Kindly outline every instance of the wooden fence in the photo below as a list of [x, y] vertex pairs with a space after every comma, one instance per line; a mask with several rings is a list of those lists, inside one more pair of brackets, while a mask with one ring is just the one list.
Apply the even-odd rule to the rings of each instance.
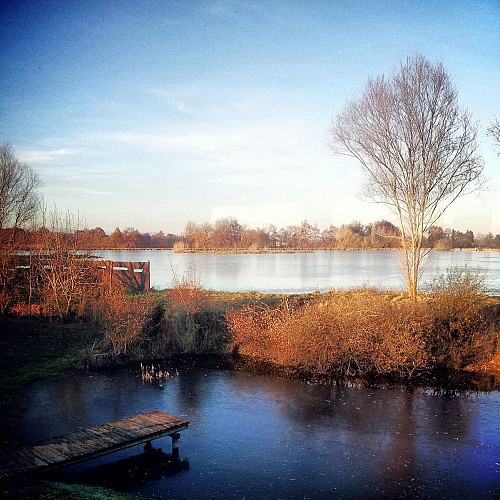
[[[135, 292], [146, 291], [150, 289], [150, 261], [138, 262], [132, 262], [86, 259], [76, 260], [72, 259], [70, 264], [58, 263], [64, 270], [76, 264], [80, 273], [83, 269], [84, 273], [88, 274], [88, 283], [96, 283], [97, 286], [106, 286], [113, 290], [120, 289]], [[5, 263], [4, 269], [10, 269], [9, 273], [14, 273], [17, 286], [23, 286], [23, 282], [33, 278], [33, 274], [37, 280], [41, 278], [41, 273], [37, 271], [37, 267], [42, 266], [49, 269], [55, 262], [49, 257], [38, 259], [37, 264], [33, 264], [27, 256], [19, 256], [10, 258], [10, 262]]]
[[114, 289], [119, 288], [129, 291], [146, 291], [150, 289], [150, 261], [138, 262], [99, 261], [95, 261], [95, 265], [101, 272], [101, 282]]

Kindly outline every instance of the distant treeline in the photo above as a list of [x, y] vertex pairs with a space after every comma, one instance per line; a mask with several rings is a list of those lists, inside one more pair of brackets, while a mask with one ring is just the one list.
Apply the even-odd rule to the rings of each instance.
[[[401, 234], [399, 229], [389, 221], [381, 220], [365, 225], [357, 221], [339, 227], [331, 226], [324, 230], [320, 230], [317, 225], [304, 221], [299, 225], [294, 225], [279, 229], [273, 225], [258, 229], [250, 229], [242, 225], [234, 218], [217, 219], [214, 224], [206, 223], [202, 224], [188, 223], [184, 232], [176, 243], [174, 249], [181, 251], [185, 249], [199, 249], [252, 248], [256, 250], [266, 248], [295, 249], [380, 249], [401, 247]], [[455, 230], [432, 226], [429, 231], [424, 242], [427, 247], [433, 247], [442, 250], [456, 248], [500, 248], [500, 234], [475, 235], [470, 229], [464, 233]]]
[[[397, 248], [401, 247], [400, 230], [389, 221], [383, 220], [364, 225], [356, 221], [339, 227], [331, 226], [321, 231], [316, 224], [304, 221], [299, 225], [293, 225], [278, 229], [272, 224], [265, 228], [252, 229], [242, 225], [234, 218], [223, 218], [211, 223], [197, 224], [189, 221], [182, 235], [166, 234], [161, 231], [154, 233], [143, 233], [129, 226], [122, 231], [118, 227], [109, 235], [101, 228], [77, 230], [65, 237], [69, 239], [76, 238], [81, 248], [106, 249], [133, 248], [173, 248], [178, 251], [189, 250], [230, 249], [382, 249]], [[455, 230], [432, 226], [425, 237], [425, 245], [440, 250], [460, 248], [500, 248], [500, 234], [475, 234], [469, 229], [465, 233]], [[16, 229], [16, 245], [28, 248], [36, 245], [42, 234], [51, 232], [43, 227], [34, 231]], [[8, 241], [10, 229], [0, 229], [0, 241]]]
[[[109, 236], [100, 226], [93, 229], [71, 230], [69, 234], [65, 231], [64, 237], [72, 248], [75, 242], [83, 249], [118, 249], [125, 248], [129, 249], [138, 248], [172, 248], [176, 242], [181, 238], [173, 234], [169, 234], [165, 235], [162, 231], [155, 233], [141, 233], [136, 229], [129, 227], [125, 228], [122, 232], [118, 227]], [[15, 239], [17, 247], [27, 249], [39, 246], [39, 242], [46, 240], [46, 235], [54, 235], [55, 231], [50, 231], [44, 227], [34, 230], [15, 229]], [[0, 241], [7, 241], [11, 240], [12, 229], [0, 229]]]

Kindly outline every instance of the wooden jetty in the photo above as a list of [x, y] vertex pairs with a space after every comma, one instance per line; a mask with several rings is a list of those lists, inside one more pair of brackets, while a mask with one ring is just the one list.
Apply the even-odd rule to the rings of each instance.
[[20, 448], [5, 456], [5, 463], [0, 464], [0, 479], [8, 478], [18, 474], [52, 469], [88, 460], [140, 444], [145, 443], [145, 451], [152, 450], [151, 441], [164, 436], [170, 436], [172, 440], [172, 455], [178, 459], [178, 449], [179, 431], [188, 428], [189, 421], [158, 411], [153, 411], [109, 423], [85, 429], [81, 429], [69, 434], [55, 438], [38, 445], [31, 447]]

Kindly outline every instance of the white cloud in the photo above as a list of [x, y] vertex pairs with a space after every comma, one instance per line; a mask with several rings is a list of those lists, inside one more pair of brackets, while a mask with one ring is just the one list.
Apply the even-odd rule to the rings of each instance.
[[193, 114], [196, 109], [194, 101], [194, 94], [185, 90], [153, 88], [149, 88], [145, 91], [164, 101], [175, 110], [185, 114]]

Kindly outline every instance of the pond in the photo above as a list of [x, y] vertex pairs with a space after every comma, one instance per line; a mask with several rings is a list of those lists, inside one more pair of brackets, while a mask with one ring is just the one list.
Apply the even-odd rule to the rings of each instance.
[[[103, 251], [98, 254], [100, 258], [119, 261], [151, 261], [151, 285], [157, 290], [172, 287], [173, 276], [182, 277], [190, 265], [194, 265], [202, 286], [207, 289], [236, 292], [245, 291], [258, 291], [264, 293], [302, 293], [335, 289], [351, 289], [367, 286], [379, 289], [405, 289], [400, 268], [400, 256], [398, 251], [339, 251], [316, 251], [308, 253], [272, 254], [188, 254], [177, 253], [167, 250], [131, 250], [129, 251]], [[456, 251], [432, 252], [423, 267], [422, 284], [431, 283], [436, 276], [447, 273], [448, 269], [467, 266], [468, 270], [479, 273], [484, 279], [484, 284], [489, 292], [494, 295], [500, 295], [500, 252]]]
[[[142, 382], [139, 367], [130, 370], [122, 369], [108, 373], [73, 375], [63, 379], [35, 384], [26, 393], [27, 410], [18, 421], [18, 437], [28, 444], [53, 436], [156, 409], [190, 420], [189, 428], [181, 432], [180, 456], [189, 460], [189, 465], [178, 470], [167, 470], [144, 481], [128, 481], [128, 473], [105, 475], [105, 484], [118, 490], [151, 498], [281, 498], [285, 499], [378, 498], [500, 498], [500, 440], [498, 422], [499, 392], [448, 396], [431, 392], [318, 385], [241, 372], [187, 367], [179, 368], [180, 373], [163, 384], [163, 388]], [[143, 452], [139, 446], [74, 468], [64, 474], [83, 474], [97, 465]], [[170, 438], [163, 438], [152, 443], [170, 451]]]

